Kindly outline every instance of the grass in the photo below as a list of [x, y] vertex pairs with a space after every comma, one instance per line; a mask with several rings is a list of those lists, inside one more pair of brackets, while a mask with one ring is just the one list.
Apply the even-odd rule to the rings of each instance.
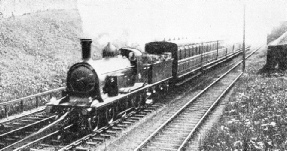
[[0, 95], [1, 101], [5, 101], [26, 96], [62, 86], [64, 86], [67, 71], [69, 66], [81, 59], [81, 49], [79, 39], [78, 37], [82, 35], [82, 23], [79, 14], [77, 10], [51, 10], [44, 12], [40, 12], [13, 18], [3, 19], [0, 20], [0, 68], [1, 72], [0, 79]]
[[228, 104], [226, 105], [225, 110], [219, 121], [212, 129], [209, 133], [200, 150], [286, 150], [287, 148], [286, 134], [287, 126], [287, 109], [286, 111], [287, 103], [287, 83], [286, 72], [277, 72], [270, 74], [259, 74], [258, 71], [264, 66], [266, 58], [266, 49], [257, 54], [257, 57], [252, 60], [247, 67], [247, 71], [237, 84]]

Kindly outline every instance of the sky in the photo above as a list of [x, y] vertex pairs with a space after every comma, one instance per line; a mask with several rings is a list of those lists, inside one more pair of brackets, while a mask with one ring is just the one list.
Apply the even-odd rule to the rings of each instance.
[[278, 25], [280, 21], [287, 21], [287, 14], [285, 10], [287, 7], [287, 0], [195, 0], [107, 0], [78, 0], [77, 6], [83, 23], [83, 29], [84, 33], [83, 37], [95, 39], [99, 44], [104, 46], [108, 41], [119, 46], [133, 46], [138, 45], [143, 46], [146, 42], [166, 40], [170, 39], [187, 38], [193, 41], [206, 41], [220, 39], [232, 42], [243, 42], [243, 19], [244, 5], [245, 3], [246, 25], [245, 32], [246, 38], [246, 42], [251, 44], [261, 44], [266, 43], [267, 35], [271, 30], [273, 26]]

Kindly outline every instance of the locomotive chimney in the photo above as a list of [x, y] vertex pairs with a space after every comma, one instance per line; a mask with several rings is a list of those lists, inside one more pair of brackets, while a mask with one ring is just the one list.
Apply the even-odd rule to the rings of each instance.
[[88, 61], [91, 57], [91, 47], [92, 39], [81, 39], [82, 53], [82, 57], [83, 61]]

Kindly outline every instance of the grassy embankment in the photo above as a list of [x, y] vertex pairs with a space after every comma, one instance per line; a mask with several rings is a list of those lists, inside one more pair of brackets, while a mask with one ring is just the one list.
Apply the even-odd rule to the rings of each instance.
[[259, 73], [260, 69], [265, 65], [266, 57], [266, 49], [262, 50], [256, 58], [252, 59], [246, 69], [246, 74], [244, 74], [236, 85], [231, 98], [225, 108], [225, 110], [218, 123], [214, 125], [212, 129], [209, 133], [200, 150], [265, 150], [269, 149], [274, 150], [287, 150], [287, 136], [286, 132], [287, 128], [287, 92], [286, 94], [287, 86], [287, 77], [286, 79], [287, 72], [279, 72], [279, 71], [269, 74]]
[[81, 48], [79, 38], [82, 34], [82, 24], [81, 19], [77, 10], [49, 10], [49, 11], [30, 14], [13, 18], [3, 19], [0, 20], [0, 68], [1, 72], [0, 79], [0, 95], [1, 101], [5, 101], [45, 91], [53, 88], [57, 88], [65, 84], [66, 73], [69, 66], [81, 59]]

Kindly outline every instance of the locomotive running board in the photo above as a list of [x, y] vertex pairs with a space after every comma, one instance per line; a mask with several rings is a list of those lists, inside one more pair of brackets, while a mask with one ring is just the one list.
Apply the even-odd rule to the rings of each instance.
[[196, 72], [198, 73], [194, 75], [181, 81], [176, 83], [175, 86], [179, 86], [197, 77], [203, 73], [201, 72]]

